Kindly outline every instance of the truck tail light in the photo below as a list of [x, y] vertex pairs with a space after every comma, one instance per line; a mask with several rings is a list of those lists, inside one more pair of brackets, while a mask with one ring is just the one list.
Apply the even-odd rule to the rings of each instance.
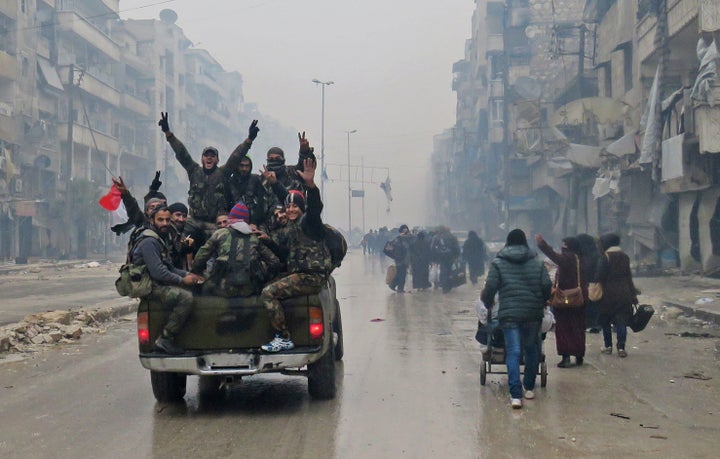
[[140, 312], [137, 317], [137, 332], [139, 343], [142, 345], [146, 345], [150, 343], [150, 332], [148, 324], [148, 312]]
[[309, 332], [311, 339], [319, 339], [323, 337], [324, 331], [323, 316], [322, 309], [318, 307], [309, 307]]

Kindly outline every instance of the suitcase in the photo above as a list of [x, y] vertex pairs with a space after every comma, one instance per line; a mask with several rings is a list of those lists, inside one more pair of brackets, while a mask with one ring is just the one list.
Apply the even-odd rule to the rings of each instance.
[[388, 286], [391, 285], [395, 278], [397, 273], [397, 269], [395, 265], [394, 264], [388, 266], [386, 274], [386, 278], [385, 281]]
[[630, 320], [629, 326], [634, 332], [638, 332], [642, 331], [646, 327], [654, 313], [654, 308], [650, 305], [643, 304], [643, 305], [634, 306], [634, 311], [633, 315]]

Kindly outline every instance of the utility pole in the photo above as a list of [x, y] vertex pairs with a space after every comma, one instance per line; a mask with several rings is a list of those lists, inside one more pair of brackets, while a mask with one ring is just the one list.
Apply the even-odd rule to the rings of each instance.
[[68, 121], [66, 145], [66, 166], [64, 171], [65, 193], [65, 229], [65, 255], [69, 257], [72, 247], [72, 241], [71, 234], [74, 232], [70, 229], [74, 226], [72, 199], [73, 201], [72, 184], [74, 153], [74, 143], [73, 138], [74, 116], [75, 76], [75, 65], [71, 63], [69, 67], [67, 87], [68, 101]]

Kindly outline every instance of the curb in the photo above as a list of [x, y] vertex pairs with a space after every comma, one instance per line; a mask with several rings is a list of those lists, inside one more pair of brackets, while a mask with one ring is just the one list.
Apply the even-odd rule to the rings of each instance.
[[13, 273], [23, 272], [35, 268], [43, 269], [62, 268], [73, 266], [85, 263], [88, 261], [74, 260], [76, 261], [71, 261], [54, 263], [32, 264], [21, 265], [17, 265], [13, 267], [7, 268], [0, 268], [0, 275], [5, 275]]
[[720, 314], [714, 311], [710, 311], [706, 309], [690, 306], [685, 304], [672, 302], [673, 301], [662, 300], [662, 304], [667, 307], [675, 307], [681, 310], [687, 314], [692, 315], [701, 320], [711, 322], [717, 325], [720, 325]]

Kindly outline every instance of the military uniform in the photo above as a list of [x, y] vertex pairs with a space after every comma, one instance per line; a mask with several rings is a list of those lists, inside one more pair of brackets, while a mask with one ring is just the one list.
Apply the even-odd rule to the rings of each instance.
[[138, 265], [146, 265], [152, 282], [152, 290], [149, 296], [150, 300], [158, 300], [166, 307], [171, 307], [172, 311], [163, 332], [165, 336], [174, 337], [181, 331], [193, 308], [193, 294], [181, 286], [183, 277], [188, 273], [173, 267], [168, 242], [152, 229], [145, 229], [139, 237], [138, 241], [131, 253], [131, 263]]
[[166, 138], [175, 153], [176, 158], [187, 172], [190, 184], [188, 195], [189, 216], [186, 225], [186, 232], [190, 234], [196, 234], [198, 230], [204, 232], [205, 237], [209, 238], [216, 229], [215, 220], [219, 212], [226, 212], [230, 209], [227, 204], [226, 179], [230, 171], [236, 171], [242, 158], [247, 154], [252, 144], [252, 141], [245, 140], [232, 152], [225, 165], [217, 167], [211, 170], [206, 170], [191, 157], [183, 143], [170, 132]]
[[236, 203], [241, 201], [246, 204], [250, 212], [250, 223], [257, 225], [262, 225], [268, 217], [269, 210], [275, 207], [270, 207], [266, 188], [263, 186], [261, 177], [254, 174], [248, 174], [244, 177], [235, 171], [227, 180], [227, 186], [228, 198], [227, 207], [230, 208]]
[[295, 221], [290, 221], [273, 235], [273, 242], [277, 245], [281, 260], [286, 262], [287, 275], [269, 284], [262, 290], [261, 297], [264, 305], [270, 312], [273, 327], [287, 337], [284, 312], [281, 305], [280, 300], [294, 296], [318, 293], [324, 286], [332, 269], [330, 254], [324, 242], [325, 227], [321, 219], [322, 203], [318, 188], [307, 188], [307, 212]]
[[[258, 271], [275, 272], [280, 268], [280, 262], [270, 249], [260, 242], [257, 236], [252, 234], [244, 234], [232, 227], [219, 229], [211, 237], [199, 250], [195, 256], [191, 272], [202, 275], [211, 257], [216, 256], [212, 271], [203, 289], [209, 293], [227, 297], [248, 296], [255, 294], [264, 285], [258, 283], [267, 281], [258, 277]], [[248, 279], [248, 283], [244, 285], [233, 285], [232, 278], [234, 265], [249, 271], [253, 271]], [[233, 236], [239, 240], [235, 249], [235, 263], [231, 262]]]

